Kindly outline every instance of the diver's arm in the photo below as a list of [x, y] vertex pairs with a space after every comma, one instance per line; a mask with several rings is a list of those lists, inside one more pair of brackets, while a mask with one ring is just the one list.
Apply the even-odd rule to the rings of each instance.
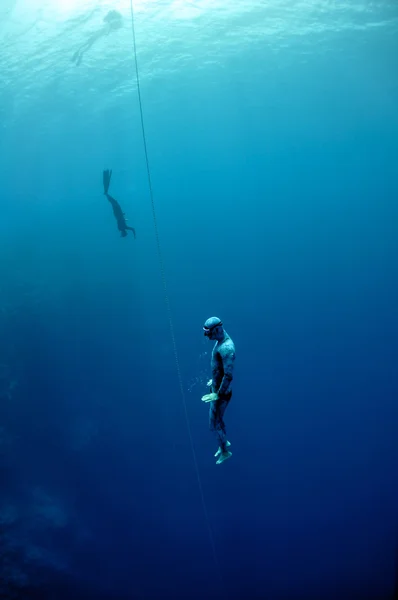
[[230, 340], [227, 343], [223, 344], [219, 351], [222, 360], [223, 366], [224, 375], [219, 388], [217, 391], [217, 395], [220, 396], [230, 393], [231, 389], [231, 384], [233, 379], [233, 375], [235, 356], [235, 349], [233, 344]]
[[131, 227], [126, 225], [126, 229], [132, 231], [135, 239], [136, 239], [136, 234], [135, 229]]

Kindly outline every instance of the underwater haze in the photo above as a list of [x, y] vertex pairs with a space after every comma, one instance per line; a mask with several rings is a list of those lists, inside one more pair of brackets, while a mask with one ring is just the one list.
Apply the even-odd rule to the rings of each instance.
[[[137, 60], [154, 211], [151, 202], [137, 84], [130, 0], [0, 0], [0, 136], [0, 597], [5, 599], [78, 600], [381, 600], [398, 597], [398, 372], [398, 2], [393, 0], [133, 0]], [[216, 466], [217, 439], [209, 430], [207, 405], [200, 401], [210, 377], [211, 344], [203, 335], [203, 324], [208, 317], [220, 316], [237, 349], [233, 396], [224, 417], [233, 457]], [[112, 169], [111, 191], [137, 234], [122, 237], [103, 187], [103, 169]], [[175, 356], [168, 307], [178, 352]]]

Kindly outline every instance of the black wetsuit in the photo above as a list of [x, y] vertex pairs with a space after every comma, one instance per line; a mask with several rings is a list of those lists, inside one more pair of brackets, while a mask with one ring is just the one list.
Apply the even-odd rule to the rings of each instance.
[[125, 214], [122, 210], [118, 202], [112, 197], [107, 193], [105, 194], [109, 202], [111, 203], [114, 215], [117, 221], [117, 225], [122, 237], [127, 236], [127, 230], [133, 231], [134, 239], [136, 236], [134, 228], [127, 226], [125, 218]]

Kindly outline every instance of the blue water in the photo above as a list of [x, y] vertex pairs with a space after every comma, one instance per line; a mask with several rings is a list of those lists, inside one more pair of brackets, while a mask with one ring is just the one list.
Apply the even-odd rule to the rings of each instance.
[[[158, 230], [188, 416], [205, 506], [204, 511], [177, 372], [159, 264], [139, 113], [129, 1], [2, 0], [0, 11], [1, 60], [0, 115], [1, 182], [0, 265], [0, 595], [5, 598], [136, 600], [176, 599], [316, 600], [393, 598], [398, 534], [398, 283], [398, 6], [396, 1], [252, 0], [136, 1], [135, 20], [143, 111]], [[221, 317], [237, 348], [234, 394], [225, 416], [233, 457], [215, 466], [216, 439], [208, 431], [208, 407], [201, 402], [210, 373], [211, 344], [203, 338], [202, 323], [213, 314]], [[121, 238], [102, 188], [102, 169], [113, 168], [111, 194], [119, 201], [138, 237]], [[120, 12], [123, 26], [107, 34], [103, 19], [111, 9]], [[78, 47], [96, 37], [78, 65], [71, 60]]]

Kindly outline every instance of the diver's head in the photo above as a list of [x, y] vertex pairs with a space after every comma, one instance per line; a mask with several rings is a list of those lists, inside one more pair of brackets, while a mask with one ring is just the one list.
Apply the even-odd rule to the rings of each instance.
[[107, 14], [103, 19], [104, 22], [107, 23], [111, 30], [112, 29], [118, 29], [122, 27], [123, 21], [122, 15], [117, 11], [116, 10], [112, 10], [107, 13]]
[[207, 319], [203, 327], [204, 336], [211, 340], [217, 340], [222, 338], [224, 334], [222, 321], [217, 317], [212, 317]]

